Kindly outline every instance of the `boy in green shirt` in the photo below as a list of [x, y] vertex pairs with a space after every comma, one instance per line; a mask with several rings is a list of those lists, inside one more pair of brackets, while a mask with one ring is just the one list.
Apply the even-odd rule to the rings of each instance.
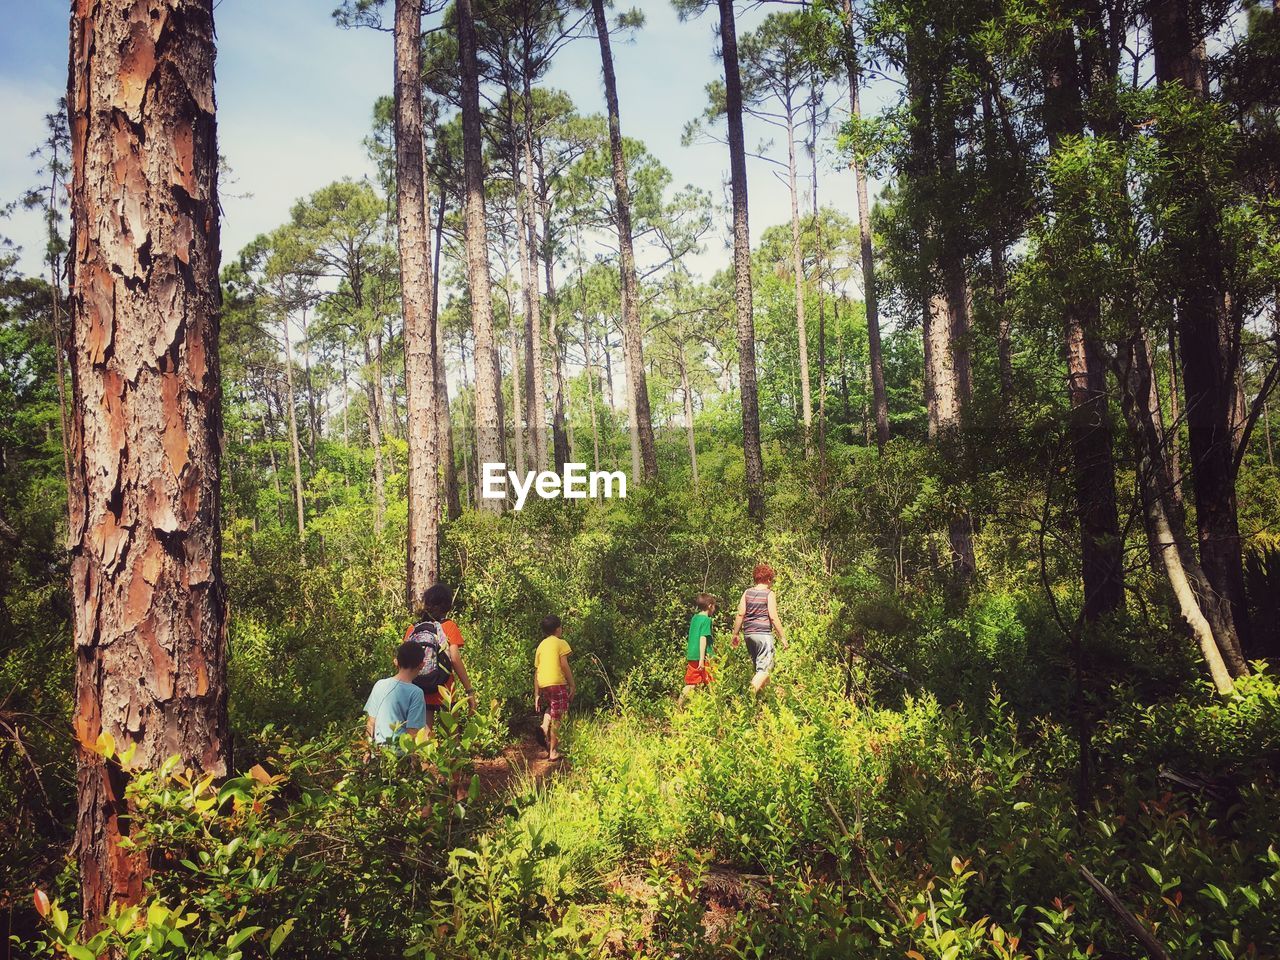
[[692, 616], [689, 626], [685, 680], [685, 685], [681, 695], [681, 700], [697, 687], [711, 684], [713, 673], [710, 661], [712, 654], [712, 635], [713, 631], [712, 618], [716, 610], [717, 602], [715, 597], [706, 593], [699, 593], [694, 600], [698, 611]]

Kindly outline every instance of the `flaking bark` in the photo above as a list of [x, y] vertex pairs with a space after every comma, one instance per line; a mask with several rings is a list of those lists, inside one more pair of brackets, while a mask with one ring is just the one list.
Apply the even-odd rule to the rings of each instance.
[[[218, 350], [220, 296], [212, 0], [103, 0], [72, 5], [69, 88], [72, 151], [71, 363], [73, 484], [69, 536], [76, 673], [73, 727], [78, 745], [77, 843], [88, 929], [96, 929], [111, 903], [137, 902], [147, 870], [146, 854], [119, 846], [131, 831], [125, 791], [134, 769], [155, 767], [172, 755], [192, 769], [217, 775], [226, 773], [229, 749], [225, 673], [226, 607], [220, 564], [219, 475], [222, 426]], [[119, 749], [135, 748], [128, 770], [94, 749], [106, 733]]]

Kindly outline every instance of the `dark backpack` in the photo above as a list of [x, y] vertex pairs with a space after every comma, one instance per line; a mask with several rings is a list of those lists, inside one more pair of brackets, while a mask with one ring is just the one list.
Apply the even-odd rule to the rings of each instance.
[[432, 620], [426, 620], [415, 625], [409, 639], [423, 646], [424, 658], [421, 672], [414, 682], [428, 694], [435, 694], [441, 686], [446, 684], [452, 679], [453, 671], [447, 650], [448, 642], [444, 636], [441, 624]]

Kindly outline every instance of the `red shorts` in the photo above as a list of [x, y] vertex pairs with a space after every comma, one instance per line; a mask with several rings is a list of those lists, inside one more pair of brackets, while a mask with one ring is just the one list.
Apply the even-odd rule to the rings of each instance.
[[549, 713], [553, 719], [558, 719], [567, 714], [570, 700], [568, 686], [563, 684], [541, 688], [540, 692], [544, 713]]
[[698, 661], [692, 660], [687, 662], [685, 677], [685, 686], [709, 685], [713, 678], [712, 665], [710, 661], [705, 661], [703, 666], [699, 668]]

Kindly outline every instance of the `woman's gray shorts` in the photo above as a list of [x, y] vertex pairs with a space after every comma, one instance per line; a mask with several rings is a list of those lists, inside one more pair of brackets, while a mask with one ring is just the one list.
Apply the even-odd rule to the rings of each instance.
[[745, 637], [747, 650], [753, 661], [757, 672], [767, 673], [772, 671], [774, 665], [775, 649], [774, 636], [770, 633], [747, 633]]

